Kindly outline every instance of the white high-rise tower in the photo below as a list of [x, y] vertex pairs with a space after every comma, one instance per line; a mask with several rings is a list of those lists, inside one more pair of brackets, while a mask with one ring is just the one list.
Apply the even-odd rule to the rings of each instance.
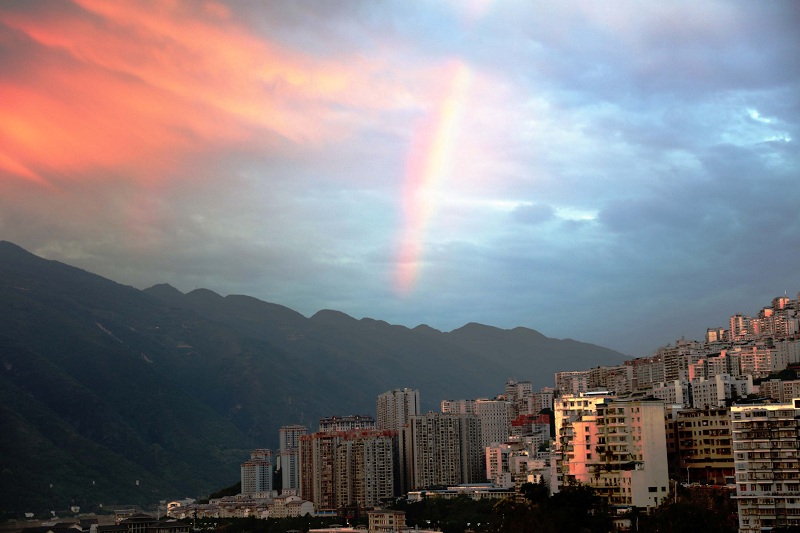
[[241, 464], [241, 494], [247, 494], [263, 493], [272, 491], [273, 453], [270, 449], [257, 449], [252, 451], [250, 459]]
[[300, 486], [300, 468], [299, 459], [300, 437], [308, 433], [307, 427], [300, 425], [290, 425], [281, 427], [279, 431], [281, 475], [282, 485], [282, 490], [299, 490]]

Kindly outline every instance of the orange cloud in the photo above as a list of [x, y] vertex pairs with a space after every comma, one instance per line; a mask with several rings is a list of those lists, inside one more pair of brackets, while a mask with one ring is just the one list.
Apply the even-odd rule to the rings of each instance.
[[330, 125], [329, 103], [377, 107], [386, 103], [362, 96], [372, 92], [363, 70], [364, 64], [332, 63], [326, 64], [257, 37], [235, 23], [225, 5], [209, 2], [117, 2], [102, 0], [77, 0], [75, 5], [56, 4], [57, 9], [0, 11], [0, 26], [14, 33], [12, 45], [27, 59], [0, 73], [0, 170], [21, 179], [68, 181], [87, 174], [127, 173], [145, 181], [159, 179], [189, 155], [213, 148], [245, 143], [258, 146], [276, 135], [295, 143], [318, 142], [345, 132]]

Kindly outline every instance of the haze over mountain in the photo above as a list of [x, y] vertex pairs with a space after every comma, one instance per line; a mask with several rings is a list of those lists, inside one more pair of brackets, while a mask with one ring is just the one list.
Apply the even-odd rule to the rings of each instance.
[[205, 494], [236, 481], [240, 464], [254, 447], [276, 447], [279, 426], [298, 422], [315, 431], [321, 416], [374, 413], [376, 395], [395, 387], [419, 388], [425, 409], [436, 409], [441, 399], [492, 396], [500, 392], [507, 378], [530, 379], [536, 387], [553, 384], [553, 372], [621, 362], [623, 354], [572, 340], [554, 340], [527, 328], [508, 330], [472, 323], [448, 333], [422, 325], [412, 329], [372, 319], [357, 319], [333, 310], [323, 310], [308, 318], [286, 307], [239, 295], [224, 297], [203, 288], [184, 294], [165, 284], [140, 291], [79, 269], [38, 257], [4, 240], [0, 245], [0, 407], [0, 500], [3, 511], [57, 509], [76, 504], [87, 510], [102, 503], [152, 503], [162, 499]]

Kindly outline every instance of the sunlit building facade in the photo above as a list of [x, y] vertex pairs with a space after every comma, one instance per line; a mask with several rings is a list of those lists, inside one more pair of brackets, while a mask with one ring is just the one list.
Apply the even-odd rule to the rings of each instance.
[[664, 402], [655, 399], [623, 398], [597, 392], [563, 397], [556, 401], [555, 413], [557, 433], [554, 452], [556, 479], [551, 481], [551, 490], [558, 491], [564, 487], [579, 484], [589, 486], [610, 505], [652, 508], [658, 506], [667, 497], [669, 483], [666, 444]]

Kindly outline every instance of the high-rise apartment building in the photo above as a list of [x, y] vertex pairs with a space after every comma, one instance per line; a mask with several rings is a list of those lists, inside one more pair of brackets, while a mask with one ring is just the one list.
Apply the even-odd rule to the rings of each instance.
[[780, 359], [785, 360], [789, 365], [793, 364], [800, 363], [800, 339], [796, 335], [795, 338], [776, 339], [774, 343], [777, 355]]
[[633, 371], [632, 378], [632, 388], [635, 390], [645, 389], [655, 383], [665, 382], [665, 371], [663, 355], [658, 353], [652, 356], [639, 358], [626, 361], [625, 365], [631, 367]]
[[506, 382], [505, 389], [505, 399], [510, 402], [517, 403], [529, 397], [533, 392], [532, 382], [528, 381], [522, 381], [510, 380]]
[[378, 397], [376, 402], [377, 424], [377, 429], [386, 429], [399, 432], [408, 421], [410, 417], [420, 414], [420, 406], [419, 391], [405, 388], [385, 392]]
[[408, 448], [409, 444], [406, 440], [406, 434], [402, 429], [408, 424], [410, 417], [420, 415], [420, 404], [419, 391], [405, 388], [385, 392], [378, 397], [376, 402], [377, 426], [378, 430], [390, 430], [396, 432], [396, 440], [394, 463], [396, 474], [394, 492], [397, 495], [405, 494], [410, 488], [410, 466], [406, 464], [406, 458], [409, 454]]
[[257, 449], [252, 451], [250, 459], [241, 464], [241, 494], [252, 494], [272, 491], [273, 459], [273, 452], [268, 449]]
[[334, 474], [336, 508], [341, 508], [355, 505], [362, 509], [377, 507], [382, 500], [390, 498], [395, 494], [393, 451], [395, 432], [375, 430], [352, 432], [341, 440], [335, 452], [336, 459]]
[[675, 380], [668, 382], [654, 384], [650, 391], [653, 397], [659, 398], [669, 405], [679, 405], [685, 408], [691, 408], [720, 407], [728, 405], [734, 400], [745, 397], [753, 392], [752, 377], [748, 375], [738, 379], [726, 374], [718, 374], [708, 379], [701, 377], [689, 381], [683, 380]]
[[773, 300], [772, 306], [762, 309], [759, 313], [758, 317], [751, 320], [752, 328], [755, 335], [760, 336], [785, 337], [797, 334], [800, 328], [800, 324], [795, 310], [788, 307], [791, 302], [787, 297], [780, 297]]
[[324, 432], [345, 432], [355, 430], [372, 430], [376, 429], [375, 420], [371, 415], [349, 415], [347, 416], [336, 416], [321, 418], [319, 422], [319, 431]]
[[318, 432], [300, 436], [300, 464], [301, 468], [300, 485], [300, 496], [304, 499], [314, 502], [316, 510], [336, 510], [335, 486], [334, 482], [335, 452], [343, 434], [337, 432]]
[[474, 415], [443, 414], [430, 412], [424, 415], [412, 416], [404, 430], [407, 434], [406, 439], [410, 444], [406, 461], [410, 466], [411, 490], [419, 490], [438, 485], [451, 486], [466, 483], [484, 481], [484, 473], [481, 468], [483, 450], [480, 445], [480, 420]]
[[576, 484], [588, 485], [610, 505], [630, 506], [651, 508], [659, 505], [667, 496], [669, 483], [665, 431], [665, 415], [663, 402], [655, 399], [620, 398], [598, 392], [572, 396], [565, 396], [556, 401], [555, 412], [557, 434], [554, 453], [557, 479], [551, 480], [551, 490], [558, 491], [560, 487]]
[[589, 380], [590, 372], [586, 370], [582, 371], [563, 371], [555, 373], [555, 381], [556, 395], [575, 395], [589, 391]]
[[524, 482], [538, 482], [544, 477], [549, 479], [549, 462], [549, 456], [545, 457], [537, 451], [542, 443], [542, 433], [532, 435], [511, 437], [507, 443], [494, 445], [486, 448], [485, 452], [486, 474], [487, 479], [499, 487], [515, 487], [518, 491]]
[[282, 486], [282, 490], [299, 490], [300, 484], [300, 467], [299, 460], [300, 438], [308, 432], [306, 427], [301, 425], [290, 425], [281, 427], [279, 431], [279, 441], [280, 445], [279, 454]]
[[611, 367], [603, 366], [595, 367], [588, 371], [589, 375], [587, 385], [587, 390], [603, 390], [612, 391], [617, 394], [624, 394], [632, 391], [634, 373], [632, 367], [628, 365], [620, 365]]
[[528, 414], [529, 400], [533, 392], [532, 382], [528, 381], [522, 381], [510, 380], [506, 382], [505, 388], [504, 399], [510, 403], [511, 409], [510, 418], [515, 418], [521, 414]]
[[790, 401], [794, 398], [800, 397], [800, 380], [780, 381], [782, 380], [773, 379], [760, 382], [758, 396], [766, 398], [771, 398], [780, 403], [785, 403]]
[[800, 527], [800, 450], [797, 445], [800, 432], [800, 397], [788, 403], [779, 404], [743, 405], [734, 405], [731, 409], [732, 436], [735, 466], [736, 498], [738, 507], [739, 533], [756, 533], [780, 527]]
[[547, 409], [552, 410], [554, 401], [555, 388], [550, 387], [544, 387], [537, 392], [531, 394], [526, 400], [527, 404], [527, 408], [521, 411], [519, 414], [534, 415], [538, 415], [542, 410]]
[[538, 435], [542, 435], [543, 442], [552, 438], [550, 430], [550, 423], [552, 419], [551, 415], [547, 414], [542, 414], [538, 415], [522, 415], [511, 421], [511, 432], [509, 438], [513, 436], [516, 437]]
[[702, 343], [691, 340], [682, 339], [677, 340], [674, 347], [670, 345], [657, 349], [656, 354], [660, 356], [664, 363], [664, 381], [683, 380], [688, 380], [688, 366], [702, 358], [705, 353]]
[[318, 432], [300, 437], [300, 461], [301, 467], [300, 494], [302, 498], [314, 502], [317, 510], [335, 510], [355, 504], [361, 507], [371, 507], [377, 505], [381, 499], [390, 497], [394, 495], [393, 458], [394, 433], [389, 430], [362, 430]]
[[728, 357], [724, 349], [718, 354], [708, 357], [705, 361], [706, 378], [713, 379], [716, 375], [727, 374], [738, 377], [739, 373], [734, 374], [731, 370], [731, 358]]
[[696, 362], [689, 365], [688, 372], [688, 380], [691, 381], [698, 379], [708, 379], [708, 363], [706, 358], [701, 358]]
[[475, 414], [475, 400], [471, 399], [463, 399], [459, 400], [441, 400], [441, 412], [445, 414]]
[[753, 392], [753, 387], [752, 376], [747, 375], [740, 379], [737, 379], [727, 374], [719, 374], [710, 379], [702, 379], [693, 380], [690, 384], [691, 406], [695, 408], [714, 407], [722, 407], [728, 404], [733, 400], [740, 398], [744, 398]]
[[[499, 487], [509, 487], [514, 486], [514, 475], [520, 473], [514, 471], [514, 467], [518, 467], [523, 462], [515, 459], [523, 458], [525, 466], [530, 456], [528, 451], [508, 443], [502, 444], [496, 444], [485, 449], [486, 478], [495, 485]], [[527, 473], [527, 468], [522, 471]]]
[[673, 474], [678, 478], [684, 478], [687, 483], [698, 482], [720, 485], [726, 484], [733, 476], [734, 464], [729, 410], [725, 407], [712, 407], [678, 410], [675, 414], [675, 434], [676, 442], [675, 451], [677, 455], [675, 463], [676, 470]]
[[723, 328], [717, 327], [712, 328], [708, 328], [705, 337], [705, 342], [708, 344], [713, 344], [727, 342], [728, 338], [728, 331]]
[[730, 325], [729, 334], [731, 342], [739, 342], [752, 339], [754, 336], [751, 317], [737, 314], [730, 317], [729, 324]]
[[656, 383], [651, 386], [651, 393], [653, 397], [660, 399], [666, 404], [671, 405], [677, 405], [688, 408], [691, 404], [691, 400], [689, 392], [689, 386], [688, 382], [679, 380], [673, 380], [668, 382]]
[[482, 450], [493, 444], [501, 444], [506, 443], [511, 432], [512, 406], [510, 402], [503, 400], [477, 399], [475, 405], [475, 412], [480, 421], [480, 425], [481, 439], [480, 443]]
[[745, 346], [735, 346], [725, 351], [731, 359], [731, 365], [737, 367], [732, 370], [731, 374], [735, 377], [749, 375], [755, 378], [768, 376], [769, 374], [786, 368], [787, 362], [776, 349], [763, 342], [758, 342]]

